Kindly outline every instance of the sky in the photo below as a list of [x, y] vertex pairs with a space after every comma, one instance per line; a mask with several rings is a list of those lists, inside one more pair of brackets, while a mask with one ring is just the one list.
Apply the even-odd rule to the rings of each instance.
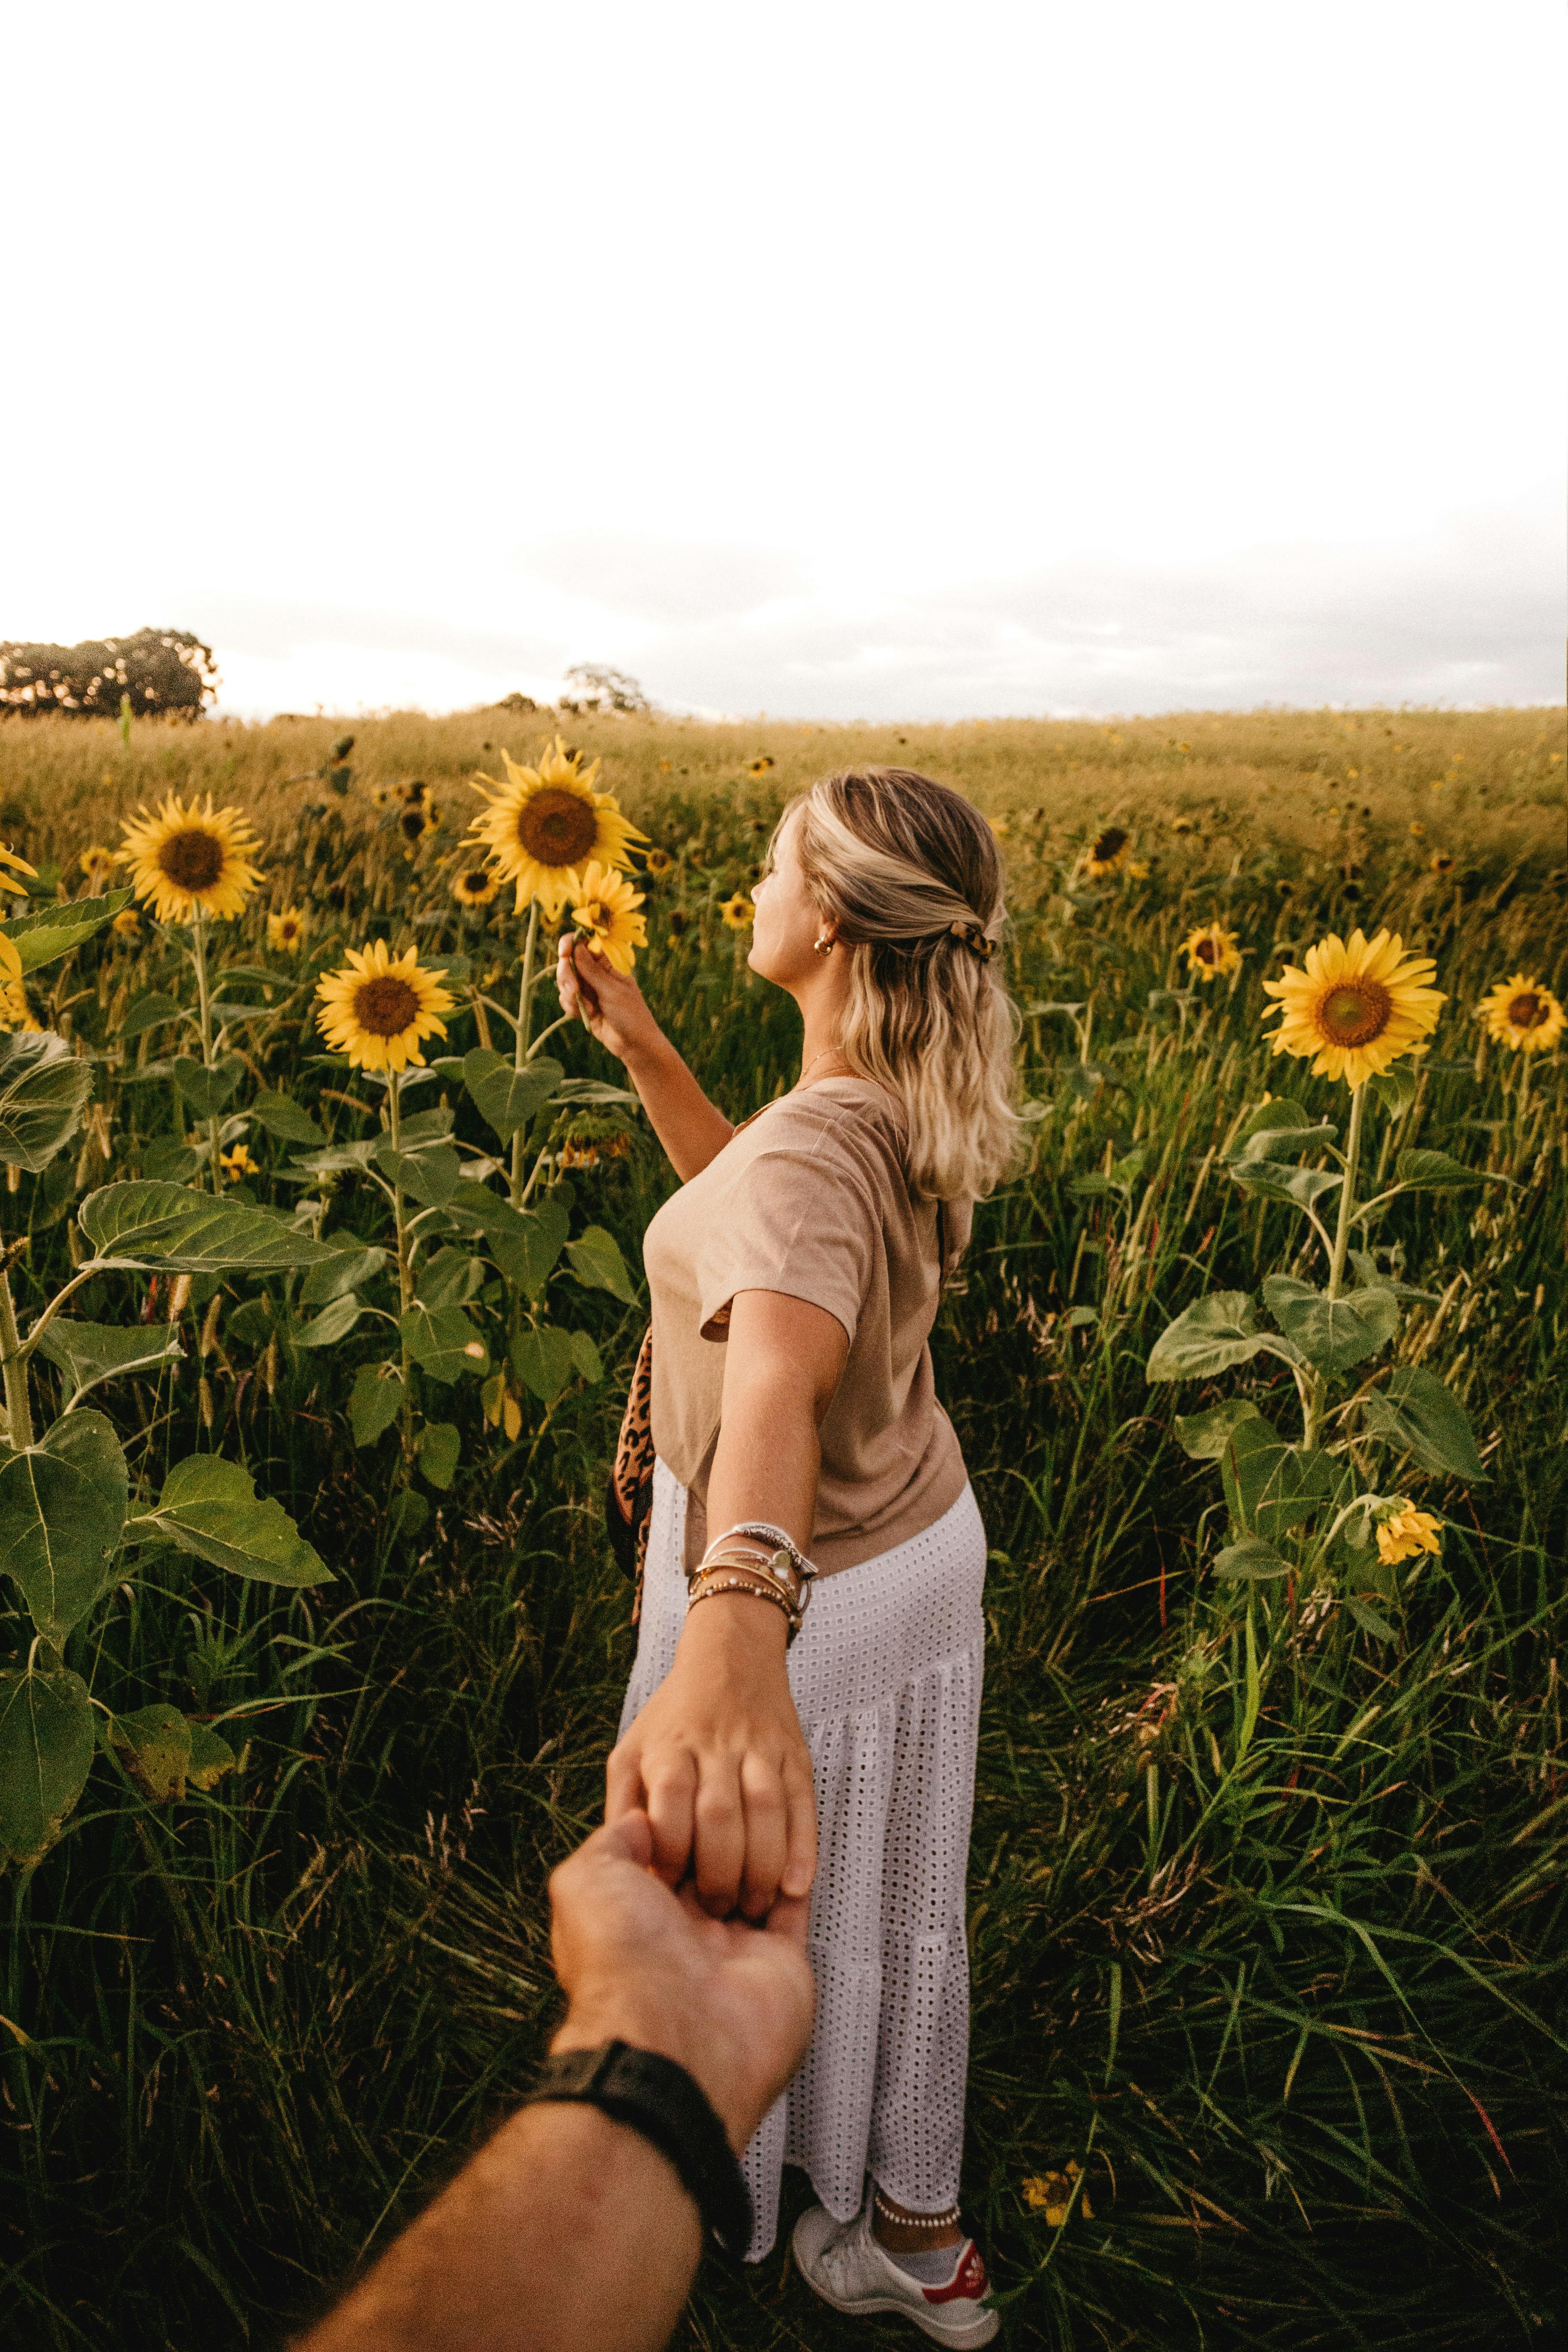
[[516, 689], [551, 698], [574, 662], [612, 663], [668, 709], [846, 720], [1356, 703], [1553, 703], [1563, 698], [1563, 348], [1557, 114], [1568, 40], [1557, 1], [1161, 0], [833, 0], [752, 5], [345, 0], [124, 9], [78, 0], [5, 123], [0, 194], [15, 243], [1, 379], [0, 638], [69, 642], [156, 625], [192, 628], [216, 648], [229, 711], [466, 708]]

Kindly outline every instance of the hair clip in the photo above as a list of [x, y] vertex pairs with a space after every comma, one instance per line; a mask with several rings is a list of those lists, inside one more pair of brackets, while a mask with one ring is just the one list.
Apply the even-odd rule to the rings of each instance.
[[992, 958], [994, 944], [977, 925], [971, 925], [956, 920], [951, 926], [951, 934], [963, 944], [983, 962], [988, 962]]

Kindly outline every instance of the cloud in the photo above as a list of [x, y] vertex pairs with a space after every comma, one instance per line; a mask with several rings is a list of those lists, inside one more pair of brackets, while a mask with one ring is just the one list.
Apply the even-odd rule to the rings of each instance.
[[494, 628], [476, 627], [416, 613], [335, 606], [324, 603], [252, 597], [223, 591], [197, 592], [184, 599], [195, 617], [188, 624], [226, 652], [276, 662], [317, 646], [352, 646], [367, 652], [426, 658], [437, 656], [479, 673], [502, 675], [516, 671], [555, 677], [571, 657], [564, 640]]
[[613, 614], [659, 624], [699, 624], [742, 617], [766, 605], [808, 593], [812, 583], [804, 565], [791, 555], [758, 548], [711, 542], [670, 541], [653, 537], [605, 532], [578, 532], [553, 536], [527, 548], [518, 559], [522, 572]]

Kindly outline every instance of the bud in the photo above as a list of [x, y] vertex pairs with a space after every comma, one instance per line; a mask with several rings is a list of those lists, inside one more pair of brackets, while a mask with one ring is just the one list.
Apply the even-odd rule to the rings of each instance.
[[204, 1428], [210, 1431], [213, 1427], [216, 1416], [213, 1391], [209, 1381], [204, 1372], [198, 1382], [198, 1404], [200, 1418]]
[[[167, 1319], [170, 1324], [177, 1323], [188, 1304], [193, 1280], [189, 1274], [181, 1274], [174, 1281], [171, 1294], [167, 1312]], [[217, 1303], [215, 1296], [214, 1306]]]
[[216, 1292], [210, 1301], [203, 1323], [198, 1344], [198, 1355], [204, 1360], [211, 1353], [216, 1343], [223, 1293]]

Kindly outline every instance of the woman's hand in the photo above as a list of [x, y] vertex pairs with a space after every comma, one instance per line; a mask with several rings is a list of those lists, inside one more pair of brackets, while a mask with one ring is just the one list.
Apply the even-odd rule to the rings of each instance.
[[654, 1868], [671, 1887], [690, 1874], [704, 1911], [721, 1918], [738, 1908], [753, 1922], [766, 1917], [777, 1897], [804, 1897], [816, 1876], [816, 1823], [812, 1767], [784, 1666], [787, 1622], [773, 1603], [739, 1594], [721, 1594], [695, 1607], [683, 1628], [671, 1671], [612, 1753], [607, 1765], [606, 1821], [645, 1809], [652, 1827]]
[[634, 978], [620, 974], [568, 927], [563, 930], [558, 946], [555, 982], [564, 1015], [580, 1017], [599, 1044], [626, 1063], [667, 1048], [667, 1043]]

